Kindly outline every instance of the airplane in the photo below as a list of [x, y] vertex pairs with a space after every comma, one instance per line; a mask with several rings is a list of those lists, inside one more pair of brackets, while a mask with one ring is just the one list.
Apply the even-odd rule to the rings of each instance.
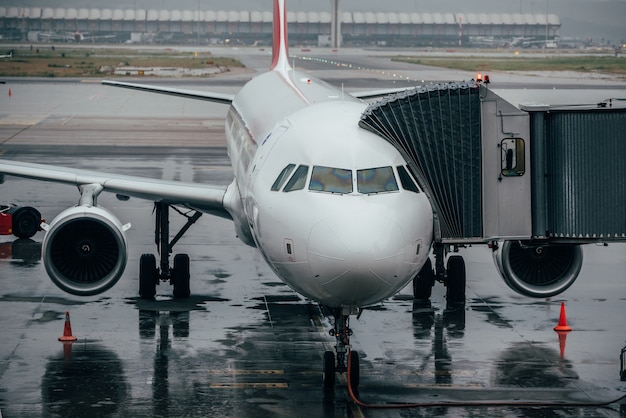
[[[104, 80], [105, 85], [220, 103], [229, 106], [225, 126], [228, 152], [235, 178], [227, 187], [205, 184], [154, 179], [0, 159], [0, 174], [75, 185], [81, 194], [77, 205], [61, 212], [50, 224], [43, 223], [42, 259], [48, 275], [59, 288], [73, 295], [95, 295], [110, 289], [120, 278], [128, 262], [126, 232], [130, 227], [96, 202], [103, 191], [116, 194], [121, 201], [134, 197], [155, 202], [155, 232], [159, 261], [154, 254], [142, 254], [139, 265], [139, 297], [153, 299], [159, 282], [170, 282], [175, 297], [185, 298], [190, 295], [189, 255], [177, 253], [170, 264], [174, 245], [202, 214], [209, 214], [232, 220], [236, 234], [242, 242], [257, 249], [277, 276], [298, 293], [330, 309], [335, 320], [330, 333], [336, 340], [335, 352], [327, 351], [323, 357], [324, 386], [333, 387], [336, 373], [349, 373], [349, 380], [354, 388], [359, 382], [358, 352], [350, 350], [350, 318], [396, 294], [412, 281], [415, 298], [428, 299], [436, 278], [447, 286], [447, 301], [465, 302], [465, 264], [461, 255], [451, 255], [451, 245], [434, 242], [434, 208], [401, 152], [383, 138], [359, 126], [359, 121], [368, 104], [363, 99], [385, 95], [384, 91], [349, 94], [290, 66], [285, 0], [274, 0], [273, 42], [270, 69], [247, 82], [236, 95]], [[546, 280], [547, 291], [541, 289], [542, 283], [527, 285], [515, 272], [512, 259], [549, 261], [552, 253], [545, 248], [525, 247], [505, 241], [494, 253], [497, 268], [509, 286], [526, 296], [547, 297], [564, 291], [575, 280], [583, 260], [580, 252], [574, 253], [573, 271]], [[185, 224], [170, 242], [169, 219], [170, 209], [187, 208]], [[431, 250], [435, 259], [434, 269], [430, 257]]]
[[115, 37], [115, 35], [85, 36], [89, 33], [83, 33], [77, 30], [73, 32], [43, 32], [38, 35], [43, 41], [54, 42], [52, 41], [73, 42], [78, 43], [86, 41], [94, 42], [99, 39], [110, 39]]
[[5, 54], [0, 55], [0, 58], [5, 58], [11, 59], [15, 51], [12, 49]]

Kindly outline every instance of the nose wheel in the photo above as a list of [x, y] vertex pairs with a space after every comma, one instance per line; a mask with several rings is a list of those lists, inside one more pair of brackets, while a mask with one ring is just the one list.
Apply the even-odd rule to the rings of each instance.
[[[360, 378], [359, 357], [357, 352], [351, 350], [349, 339], [353, 332], [349, 327], [349, 313], [345, 313], [344, 308], [337, 308], [333, 310], [334, 322], [334, 326], [328, 333], [336, 338], [335, 353], [328, 351], [324, 352], [323, 367], [323, 380], [325, 389], [332, 389], [335, 384], [335, 379], [336, 373], [349, 373], [348, 381], [354, 391], [358, 388]], [[350, 367], [347, 366], [349, 361]]]

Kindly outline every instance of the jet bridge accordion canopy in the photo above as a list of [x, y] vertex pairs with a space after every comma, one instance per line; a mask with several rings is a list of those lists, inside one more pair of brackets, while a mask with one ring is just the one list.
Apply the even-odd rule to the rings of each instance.
[[481, 137], [479, 88], [473, 83], [447, 83], [419, 87], [389, 96], [378, 102], [371, 104], [363, 114], [359, 126], [377, 134], [391, 142], [406, 158], [412, 172], [431, 200], [442, 237], [448, 238], [482, 237], [481, 204]]

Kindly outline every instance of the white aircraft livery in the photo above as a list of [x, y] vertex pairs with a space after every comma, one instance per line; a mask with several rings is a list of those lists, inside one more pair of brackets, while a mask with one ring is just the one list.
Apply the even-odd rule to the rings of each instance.
[[[428, 300], [436, 276], [445, 279], [449, 298], [465, 301], [465, 266], [460, 255], [450, 256], [444, 268], [442, 245], [433, 244], [434, 218], [431, 202], [401, 153], [387, 140], [359, 126], [359, 120], [369, 105], [361, 99], [375, 94], [350, 95], [289, 65], [285, 0], [274, 0], [273, 48], [270, 70], [253, 78], [235, 95], [103, 80], [108, 85], [221, 103], [229, 106], [225, 126], [228, 153], [235, 177], [228, 187], [214, 185], [154, 179], [0, 159], [0, 174], [4, 174], [77, 186], [80, 192], [79, 204], [60, 213], [49, 225], [43, 223], [42, 259], [48, 275], [59, 288], [74, 295], [95, 295], [110, 289], [124, 273], [127, 259], [126, 231], [130, 228], [96, 203], [100, 192], [115, 193], [122, 200], [132, 197], [155, 201], [155, 223], [159, 260], [152, 254], [141, 255], [139, 270], [139, 296], [148, 299], [154, 298], [157, 284], [166, 281], [172, 284], [174, 297], [189, 297], [189, 256], [176, 254], [170, 267], [171, 248], [192, 224], [204, 213], [232, 219], [237, 236], [246, 244], [257, 248], [276, 275], [298, 293], [330, 309], [335, 319], [332, 334], [336, 339], [336, 353], [329, 351], [324, 354], [324, 384], [332, 387], [336, 372], [347, 372], [349, 362], [351, 384], [358, 384], [358, 356], [350, 350], [349, 317], [396, 294], [412, 280], [415, 297]], [[193, 215], [170, 242], [168, 225], [169, 209], [177, 206], [191, 209]], [[435, 248], [435, 273], [428, 253]]]

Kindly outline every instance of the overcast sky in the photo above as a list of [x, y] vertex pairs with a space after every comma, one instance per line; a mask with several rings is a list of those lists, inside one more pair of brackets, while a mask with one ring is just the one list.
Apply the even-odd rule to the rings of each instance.
[[[565, 37], [592, 38], [598, 39], [603, 37], [614, 42], [626, 41], [626, 0], [384, 0], [341, 0], [342, 10], [351, 11], [439, 12], [448, 13], [524, 13], [545, 14], [546, 10], [551, 14], [556, 14], [561, 20], [561, 35]], [[106, 8], [175, 9], [232, 10], [270, 10], [273, 4], [273, 0], [0, 0], [0, 6]], [[330, 11], [330, 0], [287, 0], [287, 9], [295, 11]]]

